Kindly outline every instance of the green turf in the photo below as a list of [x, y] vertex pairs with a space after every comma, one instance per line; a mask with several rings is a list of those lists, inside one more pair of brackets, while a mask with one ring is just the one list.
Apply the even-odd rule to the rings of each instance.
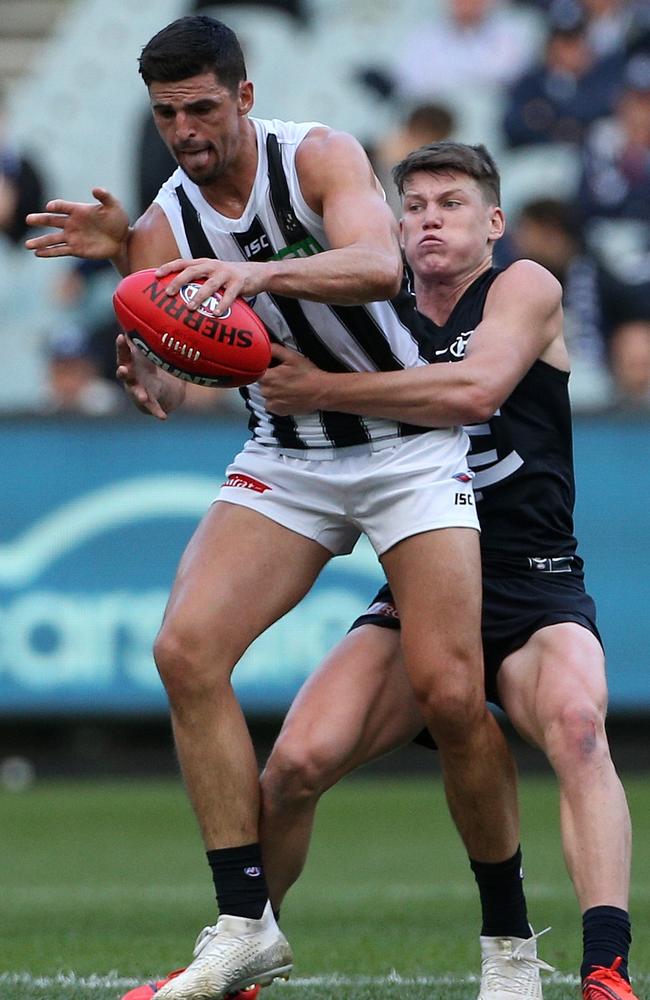
[[[0, 792], [1, 841], [0, 864], [0, 938], [1, 944], [0, 999], [5, 1000], [117, 1000], [130, 985], [185, 963], [197, 930], [216, 919], [210, 878], [192, 816], [177, 782], [135, 782], [128, 783], [42, 784], [19, 794]], [[283, 925], [297, 955], [293, 982], [274, 986], [267, 996], [276, 1000], [431, 1000], [435, 997], [464, 1000], [476, 997], [478, 906], [471, 874], [447, 815], [439, 782], [403, 779], [387, 781], [350, 779], [328, 795], [321, 805], [309, 867], [283, 908]], [[548, 1000], [578, 995], [573, 981], [579, 960], [580, 920], [561, 858], [557, 822], [557, 797], [553, 782], [545, 777], [525, 780], [522, 789], [523, 834], [531, 917], [537, 929], [554, 927], [540, 944], [540, 952], [559, 972], [544, 990]], [[636, 930], [632, 964], [641, 996], [650, 995], [650, 781], [637, 777], [625, 781], [635, 825], [632, 913]]]

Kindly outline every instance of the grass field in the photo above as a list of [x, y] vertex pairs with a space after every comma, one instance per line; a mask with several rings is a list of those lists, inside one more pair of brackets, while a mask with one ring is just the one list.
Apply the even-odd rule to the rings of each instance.
[[[194, 822], [179, 784], [169, 781], [114, 783], [48, 783], [17, 794], [0, 792], [0, 915], [0, 1000], [117, 1000], [130, 986], [186, 962], [197, 930], [215, 919], [211, 882]], [[478, 962], [478, 905], [471, 873], [448, 820], [439, 783], [416, 779], [350, 779], [323, 799], [309, 868], [284, 907], [282, 923], [297, 955], [293, 980], [272, 986], [268, 1000], [434, 1000], [468, 1000], [475, 997]], [[551, 779], [527, 778], [522, 787], [523, 832], [530, 913], [537, 929], [553, 925], [540, 944], [541, 955], [558, 969], [544, 990], [547, 1000], [576, 996], [580, 937], [579, 916], [562, 863], [557, 825], [557, 796]], [[632, 967], [640, 997], [650, 996], [650, 780], [636, 776], [626, 781], [635, 828], [632, 910], [635, 931]]]

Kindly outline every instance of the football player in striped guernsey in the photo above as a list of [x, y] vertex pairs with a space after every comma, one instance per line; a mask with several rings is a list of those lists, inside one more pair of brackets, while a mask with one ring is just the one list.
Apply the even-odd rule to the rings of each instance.
[[[454, 419], [427, 428], [392, 418], [363, 417], [329, 408], [281, 416], [268, 408], [258, 384], [244, 389], [252, 436], [226, 471], [226, 481], [184, 553], [153, 653], [168, 694], [179, 760], [212, 871], [221, 916], [200, 935], [189, 968], [158, 989], [157, 1000], [218, 1000], [253, 983], [264, 985], [291, 972], [293, 956], [269, 903], [258, 833], [260, 800], [257, 764], [249, 732], [231, 684], [232, 668], [255, 638], [302, 599], [330, 558], [351, 551], [362, 531], [371, 540], [400, 603], [404, 657], [423, 715], [439, 746], [448, 798], [454, 817], [474, 816], [463, 832], [472, 858], [487, 863], [508, 860], [517, 848], [515, 775], [501, 730], [484, 703], [480, 633], [480, 553], [465, 434]], [[116, 199], [97, 188], [95, 205], [56, 201], [28, 221], [54, 229], [27, 242], [40, 257], [74, 255], [111, 258], [122, 273], [156, 266], [160, 280], [182, 268], [167, 288], [206, 279], [193, 305], [221, 289], [224, 310], [240, 294], [250, 302], [276, 341], [332, 373], [395, 371], [425, 366], [417, 335], [404, 319], [398, 295], [403, 271], [396, 224], [359, 143], [314, 121], [300, 124], [252, 117], [253, 93], [237, 38], [221, 21], [189, 15], [163, 28], [144, 48], [139, 61], [157, 128], [179, 166], [133, 229]], [[184, 383], [149, 363], [124, 335], [118, 339], [118, 373], [136, 406], [162, 420], [183, 402]]]

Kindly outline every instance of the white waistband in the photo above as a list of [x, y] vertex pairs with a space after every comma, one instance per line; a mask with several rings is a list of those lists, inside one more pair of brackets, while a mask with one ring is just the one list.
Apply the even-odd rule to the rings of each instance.
[[341, 447], [322, 448], [292, 449], [277, 447], [272, 449], [278, 453], [288, 457], [312, 461], [340, 459], [360, 455], [368, 455], [390, 447], [394, 447], [418, 435], [414, 434], [403, 436], [393, 436], [360, 444]]

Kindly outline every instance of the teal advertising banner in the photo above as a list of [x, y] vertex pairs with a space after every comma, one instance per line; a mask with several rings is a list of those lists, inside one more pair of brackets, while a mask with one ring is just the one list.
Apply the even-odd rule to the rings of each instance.
[[[161, 714], [167, 703], [150, 652], [180, 554], [224, 478], [225, 466], [247, 437], [244, 427], [216, 416], [209, 419], [178, 416], [164, 425], [145, 419], [104, 421], [12, 420], [0, 424], [0, 460], [2, 471], [2, 517], [0, 521], [0, 712], [6, 715]], [[599, 604], [599, 624], [607, 646], [612, 709], [650, 710], [648, 583], [650, 548], [650, 466], [643, 461], [650, 425], [601, 421], [578, 423], [575, 436], [579, 502], [577, 516], [589, 586]], [[245, 709], [252, 713], [283, 712], [304, 680], [367, 604], [381, 580], [381, 570], [369, 545], [362, 540], [352, 556], [334, 559], [303, 603], [256, 642], [236, 669], [235, 685]]]
[[[167, 702], [150, 653], [179, 558], [194, 529], [224, 480], [225, 467], [248, 436], [243, 425], [178, 417], [163, 425], [149, 420], [101, 422], [50, 421], [0, 424], [0, 456], [3, 474], [0, 544], [0, 711], [4, 713], [161, 713]], [[244, 706], [251, 712], [283, 712], [304, 679], [342, 635], [382, 579], [375, 554], [365, 540], [350, 558], [334, 560], [299, 607], [258, 640], [238, 666], [234, 683]]]

